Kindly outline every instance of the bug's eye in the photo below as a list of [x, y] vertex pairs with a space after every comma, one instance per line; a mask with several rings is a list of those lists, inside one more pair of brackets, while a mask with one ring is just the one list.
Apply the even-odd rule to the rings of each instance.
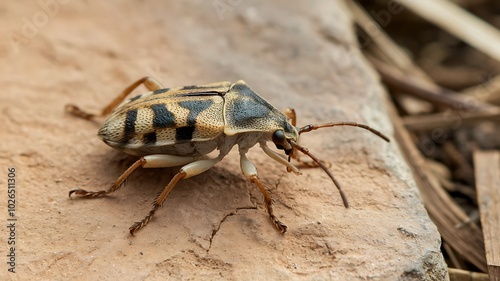
[[283, 144], [285, 141], [286, 140], [284, 132], [280, 130], [278, 130], [274, 132], [272, 136], [272, 140], [276, 145], [281, 144]]

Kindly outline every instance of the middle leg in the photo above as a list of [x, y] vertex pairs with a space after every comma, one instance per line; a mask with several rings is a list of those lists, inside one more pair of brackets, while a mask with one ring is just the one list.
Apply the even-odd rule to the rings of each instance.
[[206, 171], [212, 167], [222, 159], [219, 157], [213, 159], [212, 159], [195, 161], [186, 165], [181, 168], [179, 172], [175, 175], [169, 183], [153, 202], [152, 207], [149, 213], [140, 221], [133, 224], [129, 229], [131, 235], [134, 235], [135, 232], [148, 224], [157, 210], [160, 208], [170, 192], [179, 180], [187, 178], [197, 175]]

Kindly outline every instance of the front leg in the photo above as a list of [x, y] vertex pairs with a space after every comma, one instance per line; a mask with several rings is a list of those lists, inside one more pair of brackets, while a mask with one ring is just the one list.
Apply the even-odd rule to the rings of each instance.
[[296, 126], [296, 112], [294, 108], [287, 108], [283, 110], [283, 114], [285, 114], [289, 119], [290, 117], [290, 121], [292, 125], [292, 126]]
[[243, 173], [249, 181], [257, 185], [257, 186], [263, 195], [266, 207], [272, 223], [280, 232], [285, 233], [287, 230], [287, 226], [283, 223], [274, 215], [273, 206], [273, 201], [271, 197], [268, 193], [265, 187], [259, 179], [258, 180], [256, 167], [248, 159], [244, 153], [240, 151], [240, 163], [241, 169]]

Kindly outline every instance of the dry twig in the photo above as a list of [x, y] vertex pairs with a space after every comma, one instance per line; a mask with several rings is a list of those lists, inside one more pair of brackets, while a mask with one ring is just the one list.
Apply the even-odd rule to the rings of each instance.
[[473, 272], [459, 269], [451, 268], [449, 268], [448, 273], [449, 271], [450, 280], [455, 281], [490, 281], [488, 274], [482, 273]]
[[463, 126], [471, 125], [483, 121], [489, 121], [500, 122], [500, 110], [493, 110], [476, 112], [464, 112], [449, 110], [440, 113], [403, 117], [403, 123], [407, 129], [413, 131], [421, 131], [432, 130], [437, 128], [442, 129], [457, 129]]
[[460, 110], [470, 110], [491, 109], [495, 107], [493, 106], [476, 100], [472, 97], [465, 97], [454, 92], [415, 78], [404, 74], [372, 57], [367, 56], [380, 74], [383, 81], [388, 85], [392, 86], [405, 93], [411, 94], [416, 97], [423, 99], [434, 104]]
[[435, 24], [488, 55], [500, 62], [500, 33], [497, 29], [453, 3], [452, 1], [442, 0], [421, 0], [417, 1], [399, 0], [395, 0], [415, 13]]
[[476, 185], [478, 196], [478, 201], [480, 209], [482, 226], [484, 237], [488, 270], [490, 276], [490, 280], [500, 280], [500, 241], [499, 237], [500, 233], [500, 188], [500, 151], [476, 151], [474, 154], [474, 161], [477, 181]]

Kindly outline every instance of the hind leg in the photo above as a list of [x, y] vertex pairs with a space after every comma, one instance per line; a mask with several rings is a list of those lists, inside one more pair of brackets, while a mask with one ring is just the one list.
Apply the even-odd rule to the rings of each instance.
[[123, 185], [123, 183], [133, 171], [140, 167], [149, 168], [154, 168], [171, 167], [183, 165], [194, 161], [198, 159], [194, 157], [184, 157], [168, 155], [151, 155], [142, 157], [129, 167], [118, 179], [110, 188], [106, 190], [94, 191], [89, 191], [78, 188], [73, 190], [69, 191], [69, 195], [70, 199], [73, 194], [81, 197], [92, 198], [103, 196], [116, 191]]
[[131, 235], [134, 235], [135, 232], [148, 224], [157, 210], [161, 207], [163, 203], [175, 185], [182, 179], [188, 178], [199, 174], [204, 172], [212, 167], [221, 160], [218, 158], [213, 159], [205, 160], [199, 160], [188, 164], [182, 167], [180, 170], [172, 179], [164, 189], [157, 197], [154, 201], [151, 209], [149, 213], [140, 221], [133, 224], [129, 229]]
[[138, 87], [143, 84], [148, 90], [152, 91], [162, 89], [163, 87], [157, 80], [152, 77], [143, 77], [132, 84], [128, 87], [119, 95], [108, 104], [101, 112], [97, 114], [88, 112], [81, 109], [77, 106], [72, 104], [67, 104], [64, 109], [71, 114], [77, 117], [84, 118], [82, 119], [90, 120], [96, 117], [101, 117], [106, 116], [114, 110], [132, 91]]

